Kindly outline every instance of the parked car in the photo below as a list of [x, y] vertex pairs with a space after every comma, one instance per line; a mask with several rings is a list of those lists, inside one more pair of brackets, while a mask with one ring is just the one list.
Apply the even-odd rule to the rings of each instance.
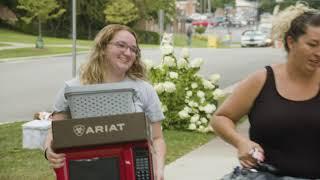
[[227, 19], [223, 16], [216, 16], [218, 17], [214, 17], [212, 21], [216, 26], [219, 26], [224, 24], [226, 20]]
[[270, 45], [272, 41], [271, 40], [267, 35], [259, 31], [253, 30], [246, 30], [248, 31], [244, 31], [241, 36], [241, 47], [255, 46], [258, 47], [265, 47]]
[[213, 22], [211, 22], [207, 20], [196, 20], [198, 21], [193, 21], [192, 24], [194, 26], [205, 26], [203, 27], [211, 26], [215, 26], [215, 23]]

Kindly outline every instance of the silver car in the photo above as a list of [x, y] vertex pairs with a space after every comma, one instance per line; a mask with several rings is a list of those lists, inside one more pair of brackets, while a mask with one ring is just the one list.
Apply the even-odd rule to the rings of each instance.
[[270, 45], [271, 41], [271, 39], [265, 34], [259, 31], [253, 30], [246, 30], [248, 31], [244, 31], [241, 36], [241, 47], [255, 46], [256, 47], [265, 47]]

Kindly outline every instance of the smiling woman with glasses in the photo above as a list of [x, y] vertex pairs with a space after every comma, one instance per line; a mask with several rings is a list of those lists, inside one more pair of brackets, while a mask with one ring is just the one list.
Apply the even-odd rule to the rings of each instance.
[[[64, 87], [60, 90], [54, 103], [52, 120], [56, 120], [67, 119], [69, 112], [69, 107], [65, 98], [64, 93], [66, 87], [84, 85], [111, 83], [120, 82], [131, 84], [136, 92], [138, 97], [135, 103], [137, 112], [144, 112], [151, 125], [152, 131], [152, 142], [154, 158], [154, 171], [156, 178], [155, 180], [163, 180], [163, 176], [166, 148], [161, 127], [161, 123], [164, 118], [164, 115], [161, 109], [159, 97], [151, 84], [146, 81], [146, 73], [144, 64], [141, 61], [141, 55], [135, 32], [126, 26], [114, 24], [105, 27], [96, 35], [91, 53], [87, 62], [81, 66], [80, 77], [66, 82]], [[52, 132], [49, 132], [47, 138], [45, 146], [45, 156], [54, 168], [58, 168], [64, 166], [64, 154], [59, 154], [55, 153], [51, 146], [52, 140]]]
[[140, 51], [140, 49], [135, 46], [131, 46], [126, 43], [127, 42], [122, 41], [118, 41], [116, 42], [110, 42], [109, 44], [113, 45], [120, 49], [120, 50], [125, 51], [128, 49], [135, 55], [139, 53]]

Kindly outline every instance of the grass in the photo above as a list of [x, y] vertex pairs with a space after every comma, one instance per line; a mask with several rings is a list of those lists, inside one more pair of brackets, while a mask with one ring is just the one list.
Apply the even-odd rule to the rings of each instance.
[[[51, 47], [48, 45], [72, 45], [72, 39], [57, 38], [51, 37], [42, 37], [45, 45], [45, 49], [25, 48], [14, 49], [6, 50], [0, 50], [0, 61], [4, 58], [24, 57], [31, 56], [38, 56], [43, 55], [58, 54], [71, 52], [71, 48], [57, 47]], [[22, 33], [11, 30], [5, 29], [0, 29], [0, 42], [7, 42], [24, 43], [34, 45], [37, 38], [37, 36]], [[179, 47], [187, 47], [187, 36], [184, 34], [174, 34], [174, 46]], [[201, 40], [193, 38], [192, 43], [192, 47], [207, 47], [207, 40]], [[77, 45], [91, 47], [94, 41], [91, 40], [77, 40]], [[160, 45], [141, 44], [140, 47], [145, 48], [158, 48]], [[8, 46], [4, 43], [0, 43], [0, 46]]]
[[[22, 149], [22, 127], [21, 125], [25, 122], [17, 122], [13, 123], [0, 125], [0, 180], [53, 180], [54, 178], [53, 172], [48, 163], [44, 158], [42, 150], [32, 150]], [[175, 160], [190, 151], [204, 144], [213, 138], [214, 134], [202, 134], [198, 133], [168, 130], [169, 131], [164, 131], [165, 138], [167, 145], [167, 149], [168, 149], [166, 162], [167, 164]]]
[[9, 46], [10, 46], [10, 44], [0, 43], [0, 47]]
[[[37, 38], [37, 36], [25, 34], [23, 33], [5, 29], [0, 28], [0, 41], [5, 42], [9, 42], [26, 43], [35, 44], [35, 42]], [[45, 44], [68, 44], [68, 45], [72, 44], [72, 40], [70, 39], [59, 38], [49, 37], [45, 37], [44, 35], [43, 39]], [[90, 46], [92, 45], [92, 41], [90, 40], [77, 40], [77, 44], [80, 45], [86, 46]]]
[[181, 131], [171, 130], [168, 130], [164, 131], [165, 140], [167, 144], [167, 151], [166, 164], [167, 164], [173, 161], [187, 153], [196, 148], [206, 143], [214, 137], [214, 135], [212, 134], [205, 134], [194, 132]]
[[[187, 36], [184, 34], [175, 34], [174, 37], [174, 46], [178, 46], [183, 47], [189, 46], [187, 44]], [[192, 40], [191, 47], [196, 48], [207, 48], [207, 40], [202, 40], [194, 38]]]
[[[49, 47], [41, 49], [33, 48], [23, 48], [13, 49], [1, 50], [0, 57], [0, 61], [4, 58], [24, 57], [33, 56], [39, 56], [44, 55], [57, 54], [70, 53], [72, 52], [72, 48], [66, 47]], [[88, 50], [90, 49], [78, 48], [77, 49], [79, 51], [83, 51]]]
[[[0, 41], [5, 42], [10, 42], [25, 43], [34, 44], [37, 38], [37, 36], [25, 34], [23, 33], [10, 30], [6, 29], [1, 29], [0, 27]], [[43, 39], [46, 45], [47, 44], [72, 44], [72, 40], [70, 39], [47, 37], [44, 36]], [[174, 45], [180, 47], [187, 46], [187, 36], [184, 34], [175, 34], [174, 37]], [[193, 39], [192, 43], [192, 47], [206, 47], [207, 45], [207, 41], [195, 39]], [[77, 40], [77, 44], [80, 45], [87, 46], [91, 46], [93, 42], [92, 40]], [[160, 45], [155, 45], [141, 44], [141, 47], [157, 47]]]

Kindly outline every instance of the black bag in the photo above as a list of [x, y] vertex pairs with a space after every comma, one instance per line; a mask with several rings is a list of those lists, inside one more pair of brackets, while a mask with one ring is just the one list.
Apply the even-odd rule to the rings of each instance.
[[234, 168], [233, 172], [230, 173], [226, 175], [221, 179], [219, 180], [310, 180], [308, 179], [298, 178], [294, 177], [284, 176], [278, 176], [271, 173], [267, 171], [264, 171], [267, 169], [262, 169], [262, 171], [252, 170], [254, 169], [248, 169], [239, 167], [235, 167], [237, 168]]
[[250, 169], [240, 168], [242, 167], [237, 167], [235, 168], [234, 168], [233, 172], [230, 173], [224, 176], [221, 180], [279, 180], [278, 178], [274, 178], [275, 176], [269, 173], [255, 171]]

